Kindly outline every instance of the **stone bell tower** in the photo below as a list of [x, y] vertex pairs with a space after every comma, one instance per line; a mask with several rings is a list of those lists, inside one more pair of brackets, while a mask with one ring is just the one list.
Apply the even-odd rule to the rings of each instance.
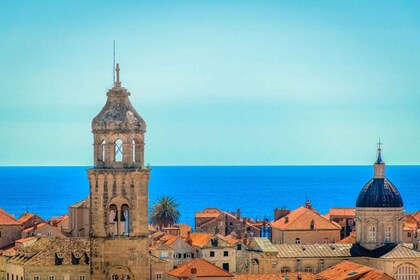
[[149, 279], [148, 248], [148, 183], [150, 170], [144, 167], [144, 134], [146, 130], [146, 124], [130, 103], [130, 92], [122, 86], [119, 77], [119, 64], [116, 68], [116, 80], [113, 86], [107, 93], [107, 101], [101, 112], [92, 120], [92, 130], [94, 138], [94, 167], [88, 170], [88, 174], [90, 185], [90, 232], [91, 252], [90, 271], [92, 280], [98, 279], [121, 280], [144, 280]]

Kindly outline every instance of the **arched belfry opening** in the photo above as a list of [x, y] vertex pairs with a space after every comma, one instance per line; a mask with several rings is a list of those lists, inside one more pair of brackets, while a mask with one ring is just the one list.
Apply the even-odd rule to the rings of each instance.
[[122, 162], [123, 160], [123, 143], [121, 139], [117, 139], [114, 144], [114, 161], [117, 162]]
[[121, 85], [119, 67], [116, 67], [116, 80], [107, 93], [107, 99], [103, 108], [92, 121], [92, 131], [94, 138], [94, 167], [88, 170], [88, 176], [90, 183], [90, 224], [89, 231], [91, 246], [91, 271], [90, 280], [147, 280], [149, 271], [148, 256], [148, 184], [150, 169], [143, 166], [144, 160], [144, 135], [146, 131], [146, 124], [131, 103], [129, 98], [131, 93]]

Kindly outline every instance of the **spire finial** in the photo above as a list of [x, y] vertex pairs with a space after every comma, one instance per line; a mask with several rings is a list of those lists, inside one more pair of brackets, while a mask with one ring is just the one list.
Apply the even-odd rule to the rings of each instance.
[[379, 138], [379, 142], [377, 143], [378, 147], [377, 149], [378, 153], [377, 157], [377, 161], [378, 165], [380, 163], [382, 163], [381, 154], [381, 149], [382, 151], [381, 146], [383, 144]]
[[119, 63], [117, 63], [116, 66], [115, 70], [116, 72], [116, 79], [115, 83], [118, 84], [120, 83], [120, 70]]

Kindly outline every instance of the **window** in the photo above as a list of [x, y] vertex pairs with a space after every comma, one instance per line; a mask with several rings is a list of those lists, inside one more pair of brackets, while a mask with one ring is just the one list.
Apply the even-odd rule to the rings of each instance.
[[157, 280], [161, 280], [162, 278], [162, 274], [161, 273], [157, 273], [155, 279]]
[[328, 244], [329, 242], [328, 238], [324, 238], [323, 242], [324, 244]]
[[228, 251], [224, 251], [223, 254], [224, 257], [230, 256], [229, 255]]
[[98, 161], [104, 162], [105, 161], [106, 153], [106, 142], [107, 141], [103, 140], [102, 141], [100, 144], [98, 152]]
[[210, 257], [215, 257], [215, 252], [214, 251], [210, 251]]
[[121, 162], [123, 159], [123, 144], [121, 140], [119, 139], [118, 138], [115, 142], [115, 157], [114, 161], [119, 162]]
[[390, 243], [391, 241], [391, 232], [392, 228], [388, 226], [385, 229], [385, 243]]
[[280, 270], [281, 273], [289, 273], [290, 272], [290, 268], [288, 267], [282, 267]]
[[229, 272], [229, 263], [223, 263], [222, 266], [223, 269]]
[[0, 238], [2, 233], [0, 230]]
[[311, 267], [305, 267], [304, 269], [304, 273], [305, 272], [313, 273], [313, 268]]
[[85, 280], [85, 278], [86, 280], [85, 275], [79, 275], [79, 280]]
[[48, 231], [47, 234], [47, 236], [52, 237], [52, 235], [53, 237], [52, 232]]
[[242, 248], [242, 244], [237, 244], [237, 250], [241, 250]]
[[169, 256], [169, 252], [168, 251], [164, 251], [162, 252], [161, 253], [161, 258], [168, 258]]
[[54, 275], [50, 275], [49, 277], [48, 275], [48, 280], [55, 280], [55, 276]]
[[376, 242], [376, 227], [374, 226], [369, 226], [369, 233], [368, 237], [369, 237], [368, 241], [374, 243]]
[[310, 225], [310, 229], [313, 230], [314, 230], [315, 223], [314, 225], [314, 220], [311, 220]]
[[192, 256], [192, 254], [190, 253], [185, 253], [184, 256], [185, 254], [185, 258], [191, 258]]
[[33, 280], [40, 280], [40, 276], [33, 276]]
[[127, 274], [123, 274], [122, 276], [122, 280], [130, 280], [130, 276]]
[[420, 278], [420, 273], [413, 265], [407, 264], [403, 264], [397, 269], [393, 276], [396, 280], [403, 280], [407, 279], [414, 280], [419, 280]]
[[296, 238], [295, 240], [295, 244], [301, 244], [301, 242], [300, 238]]
[[407, 232], [407, 237], [411, 237], [411, 232]]
[[[118, 275], [114, 274], [111, 276], [111, 280], [119, 280], [119, 279]], [[39, 279], [38, 278], [38, 280], [39, 280]]]

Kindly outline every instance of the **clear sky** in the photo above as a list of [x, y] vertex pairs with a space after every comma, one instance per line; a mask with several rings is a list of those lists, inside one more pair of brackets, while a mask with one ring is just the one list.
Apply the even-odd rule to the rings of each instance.
[[91, 165], [93, 157], [90, 122], [105, 104], [107, 90], [112, 84], [112, 40], [117, 41], [117, 60], [121, 66], [122, 84], [132, 92], [131, 101], [148, 125], [146, 136], [146, 161], [152, 165], [195, 165], [372, 164], [375, 156], [378, 137], [383, 143], [383, 160], [389, 164], [420, 164], [420, 5], [417, 1], [100, 1], [0, 1], [0, 165]]

